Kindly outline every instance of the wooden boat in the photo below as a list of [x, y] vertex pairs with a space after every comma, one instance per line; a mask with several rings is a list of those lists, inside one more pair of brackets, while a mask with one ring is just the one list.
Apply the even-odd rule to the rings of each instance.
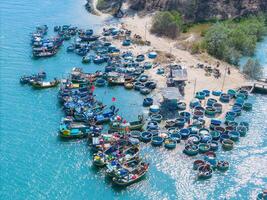
[[163, 144], [164, 140], [163, 138], [158, 136], [154, 136], [153, 138], [152, 136], [151, 144], [154, 146], [161, 146]]
[[131, 131], [132, 130], [142, 130], [145, 123], [142, 116], [141, 115], [137, 117], [140, 118], [136, 121], [128, 122], [123, 123], [122, 121], [114, 121], [110, 123], [110, 129], [114, 131], [125, 131], [127, 129]]
[[205, 161], [201, 160], [195, 160], [193, 164], [193, 168], [194, 170], [198, 170], [199, 167], [204, 165], [207, 163]]
[[171, 138], [166, 138], [168, 139], [165, 139], [164, 143], [164, 147], [168, 149], [172, 149], [176, 148], [176, 144], [177, 144], [176, 140], [175, 140]]
[[115, 158], [114, 155], [111, 154], [114, 153], [117, 151], [118, 151], [117, 155], [118, 155], [120, 151], [119, 148], [120, 147], [112, 146], [110, 147], [106, 150], [104, 152], [100, 152], [93, 155], [93, 164], [98, 167], [102, 167], [106, 165], [108, 161], [110, 161], [114, 159]]
[[225, 161], [218, 161], [217, 165], [217, 169], [221, 171], [225, 171], [229, 169], [229, 162]]
[[55, 79], [54, 81], [48, 82], [43, 82], [39, 81], [35, 82], [32, 83], [32, 86], [37, 89], [43, 89], [48, 88], [55, 87], [59, 85], [60, 81]]
[[142, 163], [142, 159], [139, 157], [137, 157], [123, 163], [121, 163], [117, 160], [114, 160], [107, 164], [106, 167], [107, 168], [106, 173], [107, 176], [112, 177], [120, 176], [122, 175], [124, 171], [131, 172]]
[[45, 57], [49, 57], [53, 56], [58, 52], [55, 50], [51, 51], [47, 51], [37, 52], [33, 52], [33, 57], [38, 58]]
[[147, 172], [149, 168], [149, 164], [144, 163], [141, 165], [131, 172], [130, 172], [123, 176], [117, 177], [115, 177], [112, 179], [115, 184], [121, 186], [127, 186], [136, 182], [140, 180], [144, 177]]
[[94, 115], [94, 119], [96, 123], [97, 124], [102, 124], [110, 121], [110, 119], [116, 115], [117, 115], [117, 114], [119, 110], [120, 109], [116, 109], [115, 106], [111, 106], [110, 109], [110, 111], [102, 113], [103, 114], [99, 114], [95, 116]]
[[130, 82], [126, 82], [125, 84], [124, 82], [124, 87], [127, 89], [133, 89], [134, 85], [134, 84]]
[[72, 128], [74, 129], [70, 129], [60, 130], [59, 135], [61, 138], [70, 139], [77, 139], [84, 138], [88, 136], [88, 133], [86, 132], [84, 132], [78, 129]]
[[62, 132], [66, 130], [77, 129], [83, 132], [89, 132], [89, 130], [91, 126], [87, 124], [80, 122], [74, 122], [73, 119], [67, 118], [63, 118], [61, 121], [60, 128], [59, 126], [59, 131]]
[[205, 143], [201, 143], [200, 145], [199, 143], [199, 152], [201, 153], [205, 153], [209, 151], [210, 149], [210, 145]]
[[146, 142], [150, 142], [152, 138], [152, 136], [153, 136], [151, 132], [149, 132], [145, 131], [147, 132], [142, 132], [140, 136], [141, 141]]
[[232, 150], [234, 145], [234, 142], [232, 140], [228, 139], [224, 139], [222, 142], [222, 146], [224, 150], [229, 151], [227, 150]]
[[199, 172], [198, 173], [198, 178], [201, 179], [208, 179], [212, 177], [212, 174], [213, 172], [210, 166], [211, 165], [205, 164], [207, 165], [203, 165], [198, 168]]
[[125, 78], [123, 77], [112, 77], [108, 78], [108, 84], [111, 85], [124, 85], [125, 81]]
[[199, 149], [198, 145], [194, 144], [190, 144], [186, 145], [183, 151], [183, 153], [184, 153], [190, 156], [194, 156], [198, 154], [199, 150]]

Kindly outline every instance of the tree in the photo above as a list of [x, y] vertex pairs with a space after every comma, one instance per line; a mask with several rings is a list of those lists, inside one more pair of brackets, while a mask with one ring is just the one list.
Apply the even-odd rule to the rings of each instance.
[[217, 23], [211, 27], [207, 32], [205, 35], [205, 40], [207, 51], [210, 54], [214, 56], [219, 59], [223, 59], [225, 57], [224, 54], [228, 44], [227, 43], [228, 39], [229, 31], [224, 25], [220, 23]]
[[259, 62], [257, 61], [259, 60], [254, 60], [250, 58], [250, 60], [249, 58], [247, 62], [243, 67], [243, 73], [250, 77], [250, 78], [254, 79], [258, 79], [262, 77], [263, 73], [263, 69]]
[[152, 33], [156, 33], [157, 34], [166, 36], [172, 38], [174, 38], [178, 36], [180, 32], [182, 25], [182, 19], [178, 11], [164, 11], [162, 12], [158, 12], [153, 18], [151, 30]]

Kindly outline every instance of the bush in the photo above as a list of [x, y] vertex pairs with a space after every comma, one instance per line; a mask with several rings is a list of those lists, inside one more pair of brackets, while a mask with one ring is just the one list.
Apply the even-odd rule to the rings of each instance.
[[194, 42], [191, 47], [191, 53], [194, 54], [201, 53], [201, 52], [203, 49], [203, 43], [201, 42]]
[[96, 8], [99, 10], [104, 10], [109, 8], [109, 2], [108, 4], [107, 0], [97, 0]]
[[174, 38], [178, 36], [181, 30], [182, 26], [182, 19], [180, 14], [176, 11], [165, 11], [161, 12], [158, 12], [153, 18], [151, 30], [152, 33], [154, 33], [172, 38]]
[[219, 22], [215, 24], [211, 27], [208, 30], [205, 34], [204, 42], [208, 53], [219, 59], [227, 61], [228, 63], [238, 65], [238, 61], [241, 56], [252, 56], [255, 50], [257, 41], [261, 40], [264, 35], [265, 35], [266, 31], [265, 22], [265, 18], [261, 16], [256, 17], [250, 17], [236, 21], [231, 21]]
[[262, 77], [263, 73], [263, 69], [261, 65], [259, 64], [258, 60], [249, 59], [245, 65], [243, 67], [243, 73], [245, 74], [249, 77], [253, 79], [258, 79]]

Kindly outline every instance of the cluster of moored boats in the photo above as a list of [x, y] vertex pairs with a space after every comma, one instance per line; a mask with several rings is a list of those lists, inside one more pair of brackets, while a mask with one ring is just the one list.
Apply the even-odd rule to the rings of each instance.
[[[60, 121], [59, 136], [65, 139], [87, 138], [93, 153], [93, 165], [100, 167], [106, 167], [106, 173], [117, 185], [128, 185], [141, 179], [148, 172], [149, 164], [143, 161], [139, 154], [139, 142], [149, 143], [153, 146], [163, 146], [167, 149], [175, 149], [178, 143], [184, 141], [184, 153], [189, 156], [194, 156], [200, 154], [204, 154], [204, 159], [195, 161], [193, 167], [198, 173], [199, 179], [206, 179], [211, 177], [214, 169], [224, 171], [228, 169], [230, 164], [226, 161], [218, 160], [215, 152], [220, 148], [227, 150], [233, 149], [235, 143], [248, 132], [249, 123], [237, 121], [243, 110], [248, 111], [252, 110], [252, 104], [247, 101], [248, 95], [247, 90], [228, 90], [227, 92], [203, 90], [196, 92], [195, 98], [188, 105], [184, 102], [178, 102], [174, 109], [177, 109], [178, 118], [170, 119], [165, 119], [160, 106], [155, 104], [154, 100], [150, 97], [144, 98], [143, 106], [148, 108], [149, 114], [147, 119], [140, 115], [136, 121], [128, 122], [118, 115], [118, 109], [114, 106], [108, 107], [96, 99], [94, 93], [95, 87], [112, 86], [120, 85], [128, 89], [134, 89], [142, 94], [147, 95], [158, 85], [143, 72], [152, 68], [154, 64], [146, 61], [146, 58], [153, 59], [157, 57], [157, 52], [150, 52], [146, 55], [142, 54], [136, 56], [130, 51], [122, 52], [108, 41], [120, 38], [123, 46], [132, 45], [131, 32], [125, 29], [121, 30], [115, 28], [103, 29], [102, 36], [95, 35], [92, 29], [84, 30], [69, 26], [56, 26], [54, 29], [61, 41], [69, 39], [73, 36], [78, 35], [73, 44], [67, 47], [67, 52], [73, 52], [83, 57], [83, 63], [106, 64], [104, 72], [86, 73], [80, 68], [74, 68], [67, 79], [61, 81], [61, 85], [58, 95], [59, 102], [61, 103], [66, 116]], [[34, 75], [21, 77], [20, 82], [24, 84], [30, 84], [36, 87], [45, 88], [44, 79], [47, 75], [40, 73]], [[47, 26], [38, 27], [33, 39], [34, 48], [47, 46], [44, 36], [47, 31]], [[230, 102], [233, 104], [222, 120], [223, 107]], [[159, 67], [157, 74], [164, 74], [164, 69]], [[108, 124], [108, 131], [104, 131], [103, 124]], [[52, 43], [52, 49], [60, 47]], [[55, 80], [56, 85], [60, 82]]]
[[[98, 167], [106, 167], [106, 172], [107, 176], [111, 177], [115, 184], [125, 186], [135, 182], [141, 179], [145, 175], [148, 170], [149, 165], [141, 159], [139, 145], [139, 141], [130, 137], [127, 133], [131, 130], [141, 130], [144, 124], [144, 119], [140, 116], [138, 121], [128, 122], [118, 115], [118, 110], [113, 106], [108, 108], [95, 98], [94, 91], [94, 80], [102, 74], [86, 74], [79, 68], [74, 68], [68, 79], [63, 80], [58, 95], [59, 102], [62, 104], [66, 117], [63, 118], [60, 125], [59, 132], [60, 137], [66, 139], [71, 139], [88, 138], [89, 145], [94, 153], [93, 158], [93, 164]], [[105, 133], [103, 133], [103, 124], [109, 124], [109, 130]]]

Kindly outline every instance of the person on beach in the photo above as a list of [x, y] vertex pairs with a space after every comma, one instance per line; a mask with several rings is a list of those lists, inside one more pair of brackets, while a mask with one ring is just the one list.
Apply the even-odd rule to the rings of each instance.
[[230, 67], [228, 67], [228, 75], [232, 74], [231, 73], [230, 71]]

